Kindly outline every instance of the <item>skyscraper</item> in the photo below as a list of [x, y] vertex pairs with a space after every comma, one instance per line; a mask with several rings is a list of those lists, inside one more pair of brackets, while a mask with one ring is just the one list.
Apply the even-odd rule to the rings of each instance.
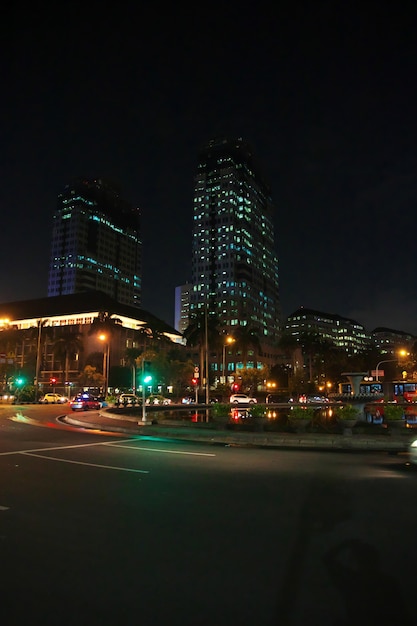
[[273, 205], [269, 187], [264, 180], [256, 163], [249, 145], [240, 138], [232, 139], [212, 139], [200, 152], [195, 181], [193, 219], [191, 315], [207, 309], [209, 314], [215, 314], [224, 328], [233, 331], [234, 327], [243, 326], [257, 331], [260, 340], [271, 345], [277, 340], [280, 323], [278, 264], [274, 248]]
[[187, 283], [175, 288], [175, 311], [174, 328], [179, 332], [183, 333], [189, 324], [190, 312], [190, 296], [191, 284]]
[[142, 243], [140, 237], [139, 209], [135, 208], [122, 198], [118, 187], [101, 179], [88, 180], [80, 178], [65, 187], [58, 197], [57, 207], [54, 216], [48, 286], [48, 296], [68, 295], [86, 291], [101, 291], [120, 303], [132, 306], [141, 307], [141, 292], [142, 270], [141, 263]]

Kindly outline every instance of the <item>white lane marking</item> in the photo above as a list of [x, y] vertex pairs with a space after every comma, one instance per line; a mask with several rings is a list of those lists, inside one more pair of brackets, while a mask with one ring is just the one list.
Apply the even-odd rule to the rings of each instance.
[[152, 448], [146, 448], [134, 446], [119, 445], [119, 441], [117, 444], [111, 442], [103, 445], [108, 445], [111, 447], [119, 447], [123, 449], [127, 449], [140, 450], [150, 452], [160, 452], [166, 454], [174, 454], [183, 455], [198, 456], [215, 457], [216, 455], [212, 453], [205, 453], [191, 452], [181, 451], [167, 450]]
[[38, 454], [27, 452], [22, 452], [21, 454], [34, 457], [40, 458], [45, 460], [49, 460], [60, 461], [60, 462], [93, 467], [107, 469], [137, 473], [147, 474], [150, 472], [146, 470], [131, 469], [113, 466], [98, 464], [77, 461], [64, 459]]
[[[0, 452], [0, 456], [4, 456], [16, 454], [32, 453], [39, 452], [44, 452], [56, 450], [65, 450], [104, 445], [107, 445], [112, 442], [104, 441], [99, 441], [101, 442], [96, 442], [84, 444], [80, 444], [65, 446], [47, 447], [34, 449], [24, 450], [25, 449], [6, 452]], [[119, 443], [123, 441], [127, 443], [131, 441], [131, 439], [121, 440], [116, 439], [115, 442]]]
[[10, 510], [9, 509], [9, 507], [4, 506], [0, 505], [0, 511]]

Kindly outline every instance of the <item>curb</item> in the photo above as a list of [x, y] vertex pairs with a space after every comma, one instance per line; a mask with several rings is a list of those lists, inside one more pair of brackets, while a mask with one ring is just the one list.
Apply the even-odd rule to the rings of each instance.
[[[92, 421], [77, 419], [67, 415], [62, 419], [66, 423], [91, 430], [121, 433], [133, 436], [143, 436], [157, 439], [162, 438], [180, 441], [192, 441], [199, 443], [217, 444], [265, 448], [344, 451], [401, 453], [408, 451], [410, 443], [415, 437], [400, 438], [396, 437], [379, 439], [377, 435], [372, 438], [354, 435], [301, 434], [272, 434], [245, 432], [230, 434], [225, 431], [210, 429], [197, 430], [187, 424], [158, 425], [152, 424], [139, 424], [136, 418], [126, 416], [121, 420], [119, 416], [108, 416], [98, 413], [103, 419], [102, 423], [95, 415]], [[112, 423], [124, 421], [131, 422], [128, 426]]]

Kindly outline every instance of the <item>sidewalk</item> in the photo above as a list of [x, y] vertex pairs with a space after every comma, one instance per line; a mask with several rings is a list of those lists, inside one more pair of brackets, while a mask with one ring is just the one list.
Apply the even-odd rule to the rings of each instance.
[[[246, 431], [234, 431], [216, 428], [210, 423], [194, 423], [171, 420], [158, 423], [147, 422], [143, 424], [135, 417], [127, 415], [114, 415], [109, 411], [103, 410], [98, 413], [91, 413], [87, 412], [68, 415], [63, 419], [66, 423], [85, 428], [109, 432], [123, 433], [129, 436], [135, 436], [204, 442], [214, 444], [235, 445], [256, 447], [295, 448], [310, 450], [321, 450], [330, 449], [342, 451], [379, 451], [393, 453], [407, 452], [410, 444], [417, 436], [417, 431], [405, 429], [400, 433], [384, 434], [355, 434], [354, 429], [352, 435], [317, 433], [250, 432]], [[157, 415], [153, 414], [156, 420]]]

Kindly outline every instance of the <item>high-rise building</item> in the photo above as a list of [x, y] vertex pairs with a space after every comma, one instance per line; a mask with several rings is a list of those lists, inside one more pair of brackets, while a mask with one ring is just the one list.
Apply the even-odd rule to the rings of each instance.
[[186, 284], [175, 287], [175, 311], [174, 328], [181, 333], [184, 333], [185, 329], [188, 327], [190, 319], [190, 298], [191, 284], [187, 283]]
[[303, 336], [307, 334], [316, 335], [350, 354], [356, 354], [365, 350], [371, 346], [371, 336], [365, 329], [363, 325], [354, 320], [337, 315], [301, 307], [287, 317], [285, 324], [285, 332], [298, 342], [302, 341]]
[[280, 322], [278, 266], [274, 245], [273, 205], [269, 186], [262, 177], [249, 145], [240, 138], [232, 139], [212, 139], [200, 152], [195, 181], [193, 216], [191, 316], [205, 310], [217, 317], [227, 333], [240, 326], [255, 330], [263, 343], [273, 345], [278, 337]]
[[53, 217], [53, 228], [48, 285], [48, 296], [68, 295], [88, 291], [101, 291], [120, 303], [132, 306], [141, 307], [142, 275], [141, 257], [142, 248], [139, 211], [122, 198], [118, 187], [101, 179], [88, 180], [79, 178], [65, 187], [58, 197], [57, 207]]

